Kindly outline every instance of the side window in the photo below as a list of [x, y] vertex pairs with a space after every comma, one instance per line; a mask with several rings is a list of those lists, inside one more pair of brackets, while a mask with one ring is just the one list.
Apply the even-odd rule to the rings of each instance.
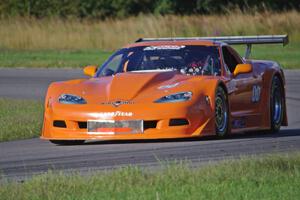
[[121, 63], [123, 54], [118, 54], [120, 55], [116, 55], [107, 65], [106, 68], [114, 71], [115, 72], [116, 72], [118, 68]]
[[99, 75], [102, 76], [109, 76], [115, 74], [118, 70], [122, 61], [123, 55], [124, 54], [118, 54], [114, 56], [106, 63], [105, 63]]
[[237, 64], [241, 64], [242, 63], [242, 59], [239, 56], [232, 48], [225, 46], [223, 47], [222, 48], [222, 49], [224, 61], [231, 73], [233, 73]]

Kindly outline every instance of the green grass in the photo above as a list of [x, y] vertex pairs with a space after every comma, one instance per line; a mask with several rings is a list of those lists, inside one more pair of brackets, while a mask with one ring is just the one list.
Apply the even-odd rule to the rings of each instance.
[[108, 57], [112, 53], [99, 50], [0, 50], [0, 67], [34, 67], [38, 68], [59, 67], [80, 67], [88, 65], [98, 65], [104, 62]]
[[25, 100], [1, 99], [0, 100], [0, 128], [1, 126], [0, 133], [0, 142], [5, 141], [20, 139], [30, 138], [39, 136], [41, 132], [42, 123], [43, 115], [43, 105], [41, 101]]
[[[80, 67], [88, 65], [98, 65], [103, 63], [111, 54], [111, 52], [106, 52], [99, 50], [56, 50], [40, 50], [42, 51], [34, 50], [0, 50], [0, 67], [34, 67], [38, 68], [61, 67], [69, 67], [73, 68]], [[251, 58], [278, 61], [284, 68], [293, 69], [300, 69], [300, 42], [291, 42], [290, 44], [284, 47], [280, 45], [253, 45]], [[245, 48], [244, 46], [234, 46], [239, 52], [243, 57]]]
[[300, 154], [269, 156], [257, 159], [251, 158], [234, 161], [226, 161], [219, 164], [213, 164], [198, 168], [192, 168], [187, 164], [180, 163], [163, 166], [162, 170], [149, 171], [134, 167], [129, 167], [112, 171], [95, 173], [91, 176], [82, 176], [78, 174], [67, 175], [63, 173], [50, 172], [43, 175], [37, 176], [23, 183], [0, 181], [0, 195], [1, 199], [27, 200], [44, 199], [126, 199], [134, 200], [135, 199], [200, 199], [228, 199], [232, 200], [237, 199], [268, 199], [272, 200], [293, 199], [298, 199], [300, 196]]
[[[273, 60], [279, 62], [282, 67], [288, 69], [300, 69], [300, 42], [291, 42], [291, 43], [284, 47], [281, 45], [254, 45], [253, 44], [250, 58], [256, 59], [269, 60]], [[245, 47], [243, 46], [234, 46], [242, 56], [244, 55], [245, 51]]]

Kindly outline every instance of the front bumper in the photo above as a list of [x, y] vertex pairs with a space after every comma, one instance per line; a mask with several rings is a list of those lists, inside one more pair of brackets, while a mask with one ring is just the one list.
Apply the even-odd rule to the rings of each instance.
[[[54, 103], [49, 107], [45, 107], [44, 122], [41, 138], [51, 140], [120, 140], [143, 139], [181, 138], [195, 137], [214, 134], [213, 112], [209, 106], [199, 105], [188, 105], [184, 102], [182, 103], [143, 104], [123, 105], [118, 107], [114, 107], [110, 105], [93, 105], [89, 104], [85, 105], [67, 105], [58, 103]], [[97, 134], [88, 132], [87, 123], [90, 120], [112, 120], [116, 121], [123, 120], [142, 120], [143, 124], [143, 132], [129, 133], [112, 133], [108, 134], [102, 133]]]

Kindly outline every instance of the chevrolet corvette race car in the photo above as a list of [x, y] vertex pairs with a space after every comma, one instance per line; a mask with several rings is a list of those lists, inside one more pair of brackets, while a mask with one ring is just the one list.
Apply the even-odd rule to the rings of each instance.
[[[249, 59], [252, 44], [288, 43], [288, 35], [274, 35], [270, 36], [242, 36], [191, 38], [143, 38], [117, 51], [101, 66], [86, 66], [83, 72], [91, 78], [51, 83], [48, 89], [45, 101], [45, 108], [42, 134], [41, 138], [49, 140], [56, 144], [79, 144], [87, 140], [109, 140], [187, 138], [214, 135], [222, 137], [231, 134], [248, 131], [261, 130], [276, 132], [283, 126], [288, 125], [287, 118], [285, 92], [285, 81], [284, 74], [278, 63], [273, 61], [255, 60]], [[246, 54], [242, 58], [230, 45], [246, 45]]]

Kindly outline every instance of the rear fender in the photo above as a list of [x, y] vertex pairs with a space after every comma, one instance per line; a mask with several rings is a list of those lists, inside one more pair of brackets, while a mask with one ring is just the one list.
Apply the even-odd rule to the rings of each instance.
[[282, 126], [287, 126], [288, 124], [287, 112], [286, 99], [285, 80], [284, 74], [282, 70], [280, 69], [278, 69], [270, 68], [265, 71], [263, 81], [264, 86], [268, 92], [263, 93], [265, 94], [263, 98], [263, 103], [262, 107], [263, 107], [265, 112], [263, 112], [264, 116], [264, 124], [268, 127], [270, 128], [271, 126], [270, 121], [271, 123], [271, 119], [270, 100], [270, 93], [272, 85], [272, 81], [274, 76], [278, 76], [281, 81], [283, 87], [284, 103], [284, 109]]

